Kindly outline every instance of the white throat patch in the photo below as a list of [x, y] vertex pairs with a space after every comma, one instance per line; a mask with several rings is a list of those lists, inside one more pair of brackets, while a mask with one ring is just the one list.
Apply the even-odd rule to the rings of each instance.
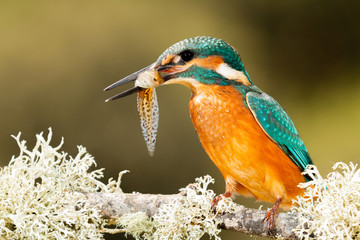
[[250, 86], [251, 84], [248, 79], [242, 71], [239, 71], [230, 67], [227, 63], [221, 63], [215, 70], [217, 73], [230, 80], [234, 80], [243, 84], [243, 85]]

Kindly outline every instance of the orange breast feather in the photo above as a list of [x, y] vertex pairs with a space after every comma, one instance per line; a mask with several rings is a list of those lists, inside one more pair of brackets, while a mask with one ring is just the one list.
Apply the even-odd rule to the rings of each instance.
[[291, 200], [304, 191], [296, 186], [305, 180], [300, 170], [287, 156], [266, 134], [258, 124], [249, 109], [244, 106], [243, 100], [241, 94], [232, 86], [228, 86], [208, 85], [202, 84], [193, 89], [193, 96], [190, 101], [189, 107], [192, 120], [201, 142], [205, 150], [215, 164], [224, 176], [226, 183], [226, 191], [241, 194], [247, 196], [253, 195], [256, 199], [274, 203], [277, 197], [283, 198], [282, 206], [286, 207], [291, 205]]

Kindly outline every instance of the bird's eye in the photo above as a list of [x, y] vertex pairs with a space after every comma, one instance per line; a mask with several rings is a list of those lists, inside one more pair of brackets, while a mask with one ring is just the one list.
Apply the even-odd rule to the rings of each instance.
[[195, 53], [191, 50], [186, 50], [184, 51], [179, 54], [181, 58], [184, 62], [187, 62], [193, 59], [195, 55]]

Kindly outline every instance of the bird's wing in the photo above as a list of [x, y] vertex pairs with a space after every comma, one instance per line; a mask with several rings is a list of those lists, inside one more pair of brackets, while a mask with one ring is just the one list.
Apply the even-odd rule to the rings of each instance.
[[308, 164], [313, 164], [306, 148], [297, 131], [293, 122], [278, 102], [266, 93], [248, 92], [246, 95], [246, 100], [251, 111], [257, 121], [261, 127], [270, 138], [283, 150], [303, 172]]

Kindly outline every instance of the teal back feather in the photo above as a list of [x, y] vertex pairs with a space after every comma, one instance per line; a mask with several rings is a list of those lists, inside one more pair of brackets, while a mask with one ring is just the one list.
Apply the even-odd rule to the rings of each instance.
[[[246, 95], [248, 106], [256, 119], [260, 125], [270, 138], [283, 150], [302, 171], [305, 170], [307, 165], [313, 163], [303, 142], [293, 122], [278, 102], [264, 92], [248, 92]], [[306, 180], [311, 180], [310, 176], [305, 175]]]

